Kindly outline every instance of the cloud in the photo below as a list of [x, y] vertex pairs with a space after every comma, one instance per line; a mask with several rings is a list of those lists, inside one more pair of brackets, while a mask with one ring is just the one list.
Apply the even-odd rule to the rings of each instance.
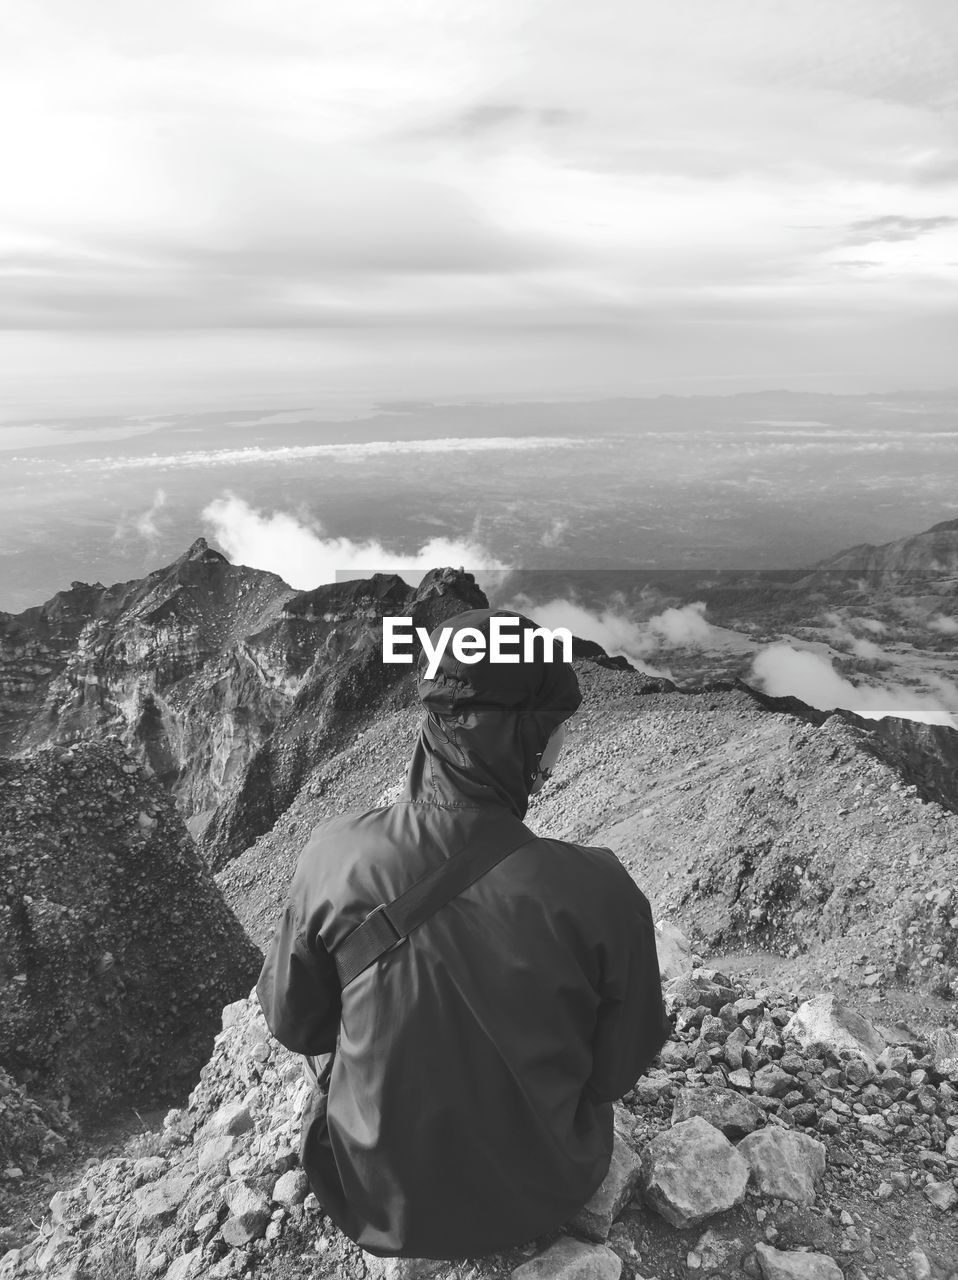
[[562, 541], [570, 523], [568, 519], [555, 517], [550, 526], [540, 537], [540, 545], [547, 548], [553, 548], [559, 545]]
[[503, 607], [527, 613], [542, 625], [568, 627], [576, 636], [599, 643], [610, 656], [624, 655], [639, 669], [651, 675], [674, 679], [670, 670], [659, 665], [650, 665], [648, 660], [663, 656], [671, 648], [700, 648], [716, 640], [715, 631], [704, 617], [706, 605], [701, 601], [678, 608], [672, 607], [644, 621], [638, 621], [630, 614], [614, 607], [596, 610], [569, 599], [557, 598], [542, 602], [532, 600], [524, 594], [518, 594]]
[[958, 634], [958, 619], [944, 615], [939, 615], [927, 622], [928, 629], [944, 635], [951, 635]]
[[706, 604], [700, 600], [683, 606], [668, 608], [658, 615], [650, 619], [647, 625], [650, 635], [657, 638], [663, 643], [678, 647], [705, 647], [713, 637], [712, 627], [705, 618]]
[[851, 642], [851, 653], [855, 656], [865, 659], [876, 660], [885, 660], [885, 655], [881, 647], [871, 641], [861, 638], [853, 638]]
[[916, 693], [900, 686], [881, 687], [856, 686], [839, 674], [828, 660], [811, 651], [797, 650], [783, 642], [762, 649], [754, 658], [749, 680], [761, 690], [774, 697], [793, 696], [820, 710], [846, 709], [867, 718], [897, 717], [958, 728], [958, 696], [950, 707], [930, 695]]
[[121, 519], [114, 530], [113, 537], [114, 541], [124, 541], [134, 533], [151, 544], [157, 541], [162, 534], [158, 521], [160, 515], [167, 503], [167, 493], [161, 488], [157, 488], [150, 506], [138, 516]]
[[[884, 215], [860, 220], [850, 223], [843, 243], [850, 245], [890, 242], [909, 241], [944, 227], [958, 226], [958, 218], [948, 215], [925, 217], [909, 217], [897, 215]], [[875, 265], [866, 261], [847, 265]]]
[[595, 442], [584, 438], [564, 437], [524, 436], [520, 437], [473, 437], [359, 442], [343, 444], [325, 444], [266, 448], [255, 446], [233, 449], [187, 451], [175, 454], [157, 454], [91, 458], [81, 462], [65, 464], [71, 471], [81, 469], [102, 472], [159, 469], [177, 469], [232, 465], [261, 465], [271, 463], [287, 463], [310, 459], [322, 458], [349, 463], [357, 463], [375, 455], [431, 454], [508, 451], [526, 452], [549, 448], [570, 448], [588, 446]]
[[364, 541], [328, 536], [319, 520], [297, 517], [285, 512], [264, 513], [233, 493], [227, 493], [206, 505], [201, 515], [213, 538], [233, 562], [275, 573], [299, 591], [336, 581], [337, 573], [356, 571], [356, 577], [376, 571], [423, 571], [442, 566], [464, 566], [467, 570], [507, 568], [485, 548], [469, 539], [432, 538], [411, 554], [398, 552], [373, 539]]
[[878, 620], [847, 617], [836, 611], [828, 611], [823, 614], [823, 621], [829, 629], [829, 643], [836, 647], [847, 651], [854, 656], [868, 660], [885, 662], [889, 661], [883, 650], [871, 640], [855, 634], [855, 629], [861, 629], [873, 634], [883, 634], [887, 628]]

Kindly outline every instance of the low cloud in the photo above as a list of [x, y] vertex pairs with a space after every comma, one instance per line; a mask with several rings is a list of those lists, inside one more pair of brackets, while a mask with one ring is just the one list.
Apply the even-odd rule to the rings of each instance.
[[958, 619], [944, 615], [938, 615], [927, 622], [928, 629], [935, 632], [946, 635], [958, 634]]
[[553, 548], [559, 545], [563, 540], [565, 533], [569, 526], [569, 520], [557, 517], [553, 519], [550, 528], [543, 533], [540, 539], [540, 545], [547, 548]]
[[851, 641], [850, 647], [852, 655], [862, 658], [872, 660], [886, 660], [884, 652], [881, 647], [871, 641], [860, 638], [856, 638]]
[[757, 688], [774, 697], [793, 696], [820, 710], [846, 709], [867, 718], [897, 717], [958, 728], [958, 696], [951, 708], [930, 695], [916, 693], [900, 686], [876, 687], [854, 685], [839, 674], [828, 660], [811, 651], [797, 650], [781, 642], [762, 649], [754, 659], [749, 679]]
[[151, 506], [136, 517], [122, 519], [114, 530], [113, 541], [123, 541], [136, 534], [152, 545], [161, 537], [159, 518], [167, 502], [166, 492], [161, 488], [157, 488]]
[[829, 627], [829, 643], [835, 647], [842, 649], [854, 656], [873, 661], [889, 662], [888, 656], [874, 641], [855, 634], [855, 630], [864, 630], [874, 634], [883, 634], [887, 628], [878, 620], [847, 617], [836, 611], [829, 611], [823, 614], [823, 622]]
[[297, 590], [308, 590], [336, 580], [337, 573], [354, 571], [360, 577], [375, 571], [424, 571], [446, 565], [465, 566], [467, 570], [508, 568], [475, 541], [437, 537], [429, 540], [412, 554], [396, 552], [376, 540], [360, 541], [327, 535], [319, 521], [282, 512], [265, 513], [229, 492], [207, 504], [201, 515], [216, 542], [233, 562], [277, 574]]
[[[533, 451], [548, 448], [567, 448], [591, 445], [589, 439], [574, 437], [524, 436], [520, 437], [447, 437], [431, 439], [390, 440], [335, 444], [323, 444], [266, 448], [255, 446], [231, 449], [185, 451], [180, 453], [94, 458], [85, 460], [80, 466], [85, 470], [104, 472], [148, 469], [179, 469], [229, 465], [261, 465], [271, 463], [283, 463], [322, 458], [345, 462], [361, 462], [374, 455], [435, 454], [466, 452]], [[76, 464], [70, 463], [70, 469], [76, 469]]]
[[648, 674], [674, 679], [672, 672], [660, 663], [652, 665], [649, 660], [661, 658], [671, 648], [700, 648], [715, 641], [715, 633], [706, 619], [704, 602], [697, 602], [678, 608], [672, 607], [642, 622], [625, 612], [614, 609], [592, 610], [570, 599], [556, 598], [546, 602], [534, 602], [526, 595], [518, 595], [504, 606], [528, 614], [540, 624], [551, 627], [565, 626], [580, 638], [598, 643], [611, 656], [624, 656], [640, 670]]
[[135, 522], [136, 531], [145, 539], [152, 541], [158, 538], [160, 533], [156, 520], [167, 501], [166, 492], [162, 489], [157, 489], [152, 503], [149, 509], [142, 514]]
[[712, 627], [705, 618], [706, 602], [696, 601], [681, 607], [671, 607], [650, 619], [647, 625], [650, 634], [666, 644], [678, 647], [703, 647], [713, 640]]

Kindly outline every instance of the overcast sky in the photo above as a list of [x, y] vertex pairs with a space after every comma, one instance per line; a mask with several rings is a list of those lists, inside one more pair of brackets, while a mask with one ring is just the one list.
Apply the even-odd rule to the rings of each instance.
[[194, 403], [292, 402], [316, 395], [550, 396], [806, 386], [836, 391], [953, 385], [958, 313], [958, 4], [949, 0], [253, 0], [7, 0], [0, 23], [0, 393], [5, 417], [63, 406], [151, 411]]

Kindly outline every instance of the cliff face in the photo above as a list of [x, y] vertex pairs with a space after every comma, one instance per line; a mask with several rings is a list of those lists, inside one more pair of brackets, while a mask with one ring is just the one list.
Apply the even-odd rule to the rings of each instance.
[[417, 625], [432, 626], [449, 614], [486, 604], [471, 576], [436, 570], [415, 591], [393, 574], [295, 593], [276, 575], [233, 565], [199, 539], [175, 563], [140, 580], [108, 587], [77, 583], [42, 606], [17, 615], [0, 615], [0, 753], [13, 753], [115, 733], [175, 796], [181, 811], [218, 866], [269, 827], [291, 798], [306, 766], [345, 722], [371, 715], [410, 669], [381, 664], [379, 620], [386, 614], [414, 615]]

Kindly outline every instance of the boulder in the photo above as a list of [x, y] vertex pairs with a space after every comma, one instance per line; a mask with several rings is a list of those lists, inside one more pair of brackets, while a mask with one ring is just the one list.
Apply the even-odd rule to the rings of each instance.
[[594, 1241], [603, 1243], [608, 1239], [612, 1224], [629, 1200], [641, 1174], [641, 1161], [634, 1149], [616, 1131], [609, 1170], [599, 1187], [569, 1222], [569, 1227]]
[[622, 1269], [622, 1261], [610, 1248], [601, 1244], [589, 1244], [564, 1235], [542, 1253], [515, 1268], [511, 1274], [511, 1280], [618, 1280]]
[[655, 939], [661, 982], [665, 983], [673, 979], [691, 974], [693, 968], [692, 947], [686, 935], [674, 925], [663, 921], [655, 924]]
[[814, 1202], [816, 1195], [816, 1183], [824, 1173], [826, 1161], [826, 1149], [822, 1143], [804, 1133], [770, 1126], [753, 1133], [742, 1139], [737, 1148], [740, 1155], [748, 1162], [755, 1185], [762, 1194], [802, 1205], [808, 1205]]
[[137, 1212], [137, 1230], [149, 1234], [168, 1224], [176, 1214], [179, 1207], [189, 1192], [193, 1180], [188, 1177], [171, 1176], [136, 1189], [133, 1194], [133, 1199]]
[[306, 1173], [301, 1169], [290, 1169], [281, 1175], [274, 1185], [271, 1199], [275, 1203], [286, 1208], [303, 1203], [310, 1189]]
[[939, 1210], [948, 1211], [958, 1205], [958, 1191], [950, 1181], [934, 1181], [924, 1186], [924, 1193], [929, 1202]]
[[195, 1280], [203, 1274], [203, 1248], [197, 1248], [175, 1258], [168, 1268], [165, 1275], [164, 1280]]
[[780, 1098], [793, 1089], [795, 1083], [793, 1077], [772, 1062], [755, 1071], [752, 1081], [752, 1087], [757, 1094], [765, 1097]]
[[939, 1029], [930, 1037], [930, 1041], [935, 1069], [942, 1075], [958, 1079], [958, 1033], [944, 1029]]
[[249, 1109], [242, 1101], [223, 1104], [210, 1119], [205, 1127], [205, 1136], [209, 1137], [220, 1136], [238, 1136], [253, 1129], [254, 1123]]
[[731, 1139], [739, 1139], [765, 1124], [765, 1114], [758, 1106], [733, 1090], [710, 1086], [703, 1088], [681, 1087], [675, 1100], [672, 1115], [672, 1125], [680, 1123], [696, 1115], [700, 1116]]
[[197, 1148], [197, 1170], [203, 1174], [228, 1174], [230, 1161], [238, 1156], [246, 1145], [243, 1138], [226, 1134], [221, 1134], [210, 1138]]
[[231, 1185], [226, 1192], [226, 1199], [231, 1215], [224, 1223], [221, 1229], [223, 1238], [232, 1247], [238, 1247], [263, 1236], [271, 1218], [269, 1204], [264, 1195], [248, 1183], [241, 1181]]
[[744, 1201], [750, 1166], [721, 1132], [700, 1116], [693, 1116], [656, 1137], [643, 1153], [641, 1180], [646, 1202], [673, 1226], [689, 1227]]
[[842, 1270], [830, 1256], [819, 1253], [794, 1251], [785, 1252], [763, 1243], [758, 1243], [755, 1250], [763, 1280], [843, 1280]]
[[873, 1066], [885, 1047], [885, 1041], [871, 1022], [851, 1008], [840, 1003], [833, 993], [825, 993], [801, 1004], [784, 1028], [784, 1035], [790, 1035], [806, 1048], [814, 1043], [826, 1044], [836, 1055], [843, 1049], [859, 1053]]
[[709, 971], [695, 970], [692, 974], [678, 977], [664, 983], [663, 989], [666, 996], [670, 997], [677, 1003], [693, 1009], [704, 1005], [712, 1014], [717, 1014], [721, 1007], [737, 999], [737, 992], [727, 986], [719, 984], [704, 974]]

